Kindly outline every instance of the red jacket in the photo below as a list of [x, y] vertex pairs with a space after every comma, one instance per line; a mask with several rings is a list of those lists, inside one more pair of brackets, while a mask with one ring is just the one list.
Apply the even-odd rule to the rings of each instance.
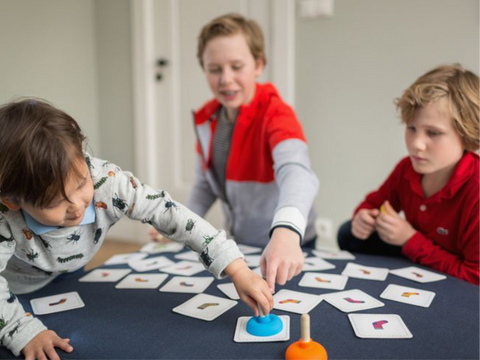
[[476, 153], [468, 152], [461, 159], [447, 184], [439, 192], [425, 199], [421, 185], [421, 175], [415, 172], [412, 166], [410, 158], [404, 158], [397, 166], [382, 186], [378, 190], [368, 194], [364, 202], [359, 205], [355, 213], [364, 208], [379, 208], [384, 201], [388, 200], [397, 212], [403, 210], [407, 220], [417, 231], [407, 242], [403, 247], [402, 253], [413, 261], [478, 285], [479, 281], [479, 202], [480, 190], [479, 167], [479, 157]]

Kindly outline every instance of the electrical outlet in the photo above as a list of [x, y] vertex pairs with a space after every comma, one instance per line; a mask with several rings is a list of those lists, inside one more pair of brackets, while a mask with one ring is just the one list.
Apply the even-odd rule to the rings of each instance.
[[333, 236], [333, 223], [331, 219], [325, 218], [317, 218], [315, 222], [315, 226], [317, 234], [320, 240], [321, 239], [331, 239]]

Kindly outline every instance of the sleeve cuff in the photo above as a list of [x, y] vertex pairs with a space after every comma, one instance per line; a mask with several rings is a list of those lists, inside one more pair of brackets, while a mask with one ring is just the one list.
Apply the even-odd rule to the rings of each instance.
[[283, 207], [276, 212], [271, 226], [270, 235], [271, 236], [274, 229], [278, 227], [282, 227], [287, 228], [299, 234], [301, 241], [303, 240], [305, 232], [306, 226], [306, 220], [300, 211], [295, 207]]
[[14, 355], [18, 357], [25, 346], [37, 335], [42, 331], [48, 329], [41, 321], [36, 318], [34, 318], [29, 324], [25, 326], [23, 330], [15, 337], [13, 341], [9, 343], [7, 347], [11, 350]]

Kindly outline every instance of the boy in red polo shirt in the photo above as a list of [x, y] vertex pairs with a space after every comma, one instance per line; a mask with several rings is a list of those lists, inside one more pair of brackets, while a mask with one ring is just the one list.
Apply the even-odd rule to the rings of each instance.
[[[406, 90], [396, 104], [405, 125], [405, 141], [409, 156], [401, 160], [381, 187], [368, 195], [355, 211], [353, 219], [340, 228], [338, 238], [340, 248], [352, 251], [394, 255], [401, 254], [420, 264], [479, 285], [479, 199], [480, 191], [479, 168], [479, 156], [476, 152], [479, 148], [479, 77], [458, 64], [448, 66], [440, 66], [422, 76]], [[404, 217], [399, 215], [400, 210], [404, 212]]]

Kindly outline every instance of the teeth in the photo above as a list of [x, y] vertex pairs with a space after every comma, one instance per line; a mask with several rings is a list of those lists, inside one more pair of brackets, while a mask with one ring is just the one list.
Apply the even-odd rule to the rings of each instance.
[[225, 91], [221, 93], [225, 94], [223, 95], [229, 96], [233, 95], [237, 92], [235, 91]]

